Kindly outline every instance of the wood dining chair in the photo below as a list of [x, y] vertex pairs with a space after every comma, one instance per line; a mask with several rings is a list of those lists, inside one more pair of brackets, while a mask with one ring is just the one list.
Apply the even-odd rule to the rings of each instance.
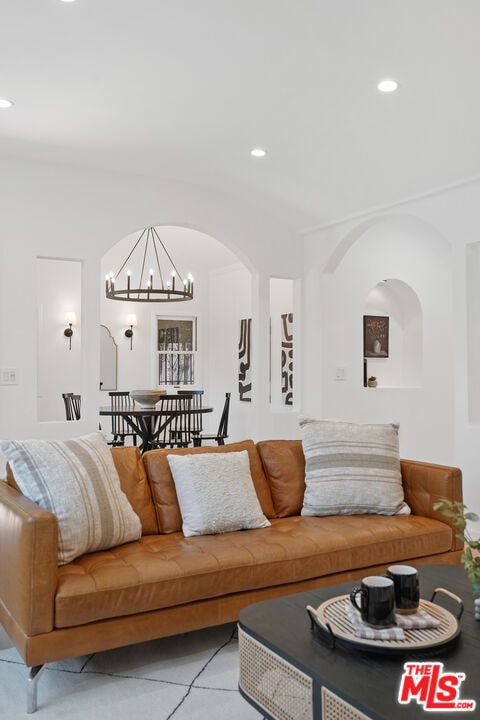
[[[125, 446], [125, 438], [131, 437], [133, 445], [137, 445], [137, 435], [122, 416], [111, 416], [111, 428], [112, 440], [109, 444], [113, 446]], [[128, 391], [109, 391], [111, 410], [129, 410], [134, 409], [134, 402]]]
[[62, 393], [62, 397], [64, 401], [67, 421], [79, 420], [81, 416], [81, 397], [79, 394], [69, 393]]
[[[192, 393], [187, 394], [170, 394], [164, 395], [160, 398], [157, 408], [163, 413], [156, 419], [156, 428], [154, 434], [155, 447], [187, 447], [191, 440], [191, 413]], [[176, 412], [169, 420], [169, 412], [174, 411]]]
[[224, 440], [228, 438], [228, 428], [229, 410], [231, 393], [226, 393], [224, 406], [217, 432], [213, 434], [206, 434], [202, 433], [196, 434], [192, 434], [193, 444], [194, 447], [200, 447], [204, 441], [213, 441], [217, 442], [217, 445], [223, 445], [225, 444]]
[[[192, 411], [196, 409], [201, 410], [203, 401], [204, 390], [178, 390], [178, 395], [192, 395], [191, 406]], [[190, 445], [193, 435], [197, 435], [203, 431], [203, 412], [192, 412], [190, 422], [191, 438], [188, 440]]]

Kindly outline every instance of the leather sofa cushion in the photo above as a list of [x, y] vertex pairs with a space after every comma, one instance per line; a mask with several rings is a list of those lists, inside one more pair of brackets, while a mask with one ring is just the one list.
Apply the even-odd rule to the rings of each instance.
[[116, 469], [119, 475], [121, 487], [128, 499], [135, 513], [139, 516], [142, 527], [142, 535], [158, 534], [158, 527], [155, 510], [140, 451], [138, 447], [130, 446], [114, 447], [111, 450]]
[[269, 440], [257, 442], [257, 447], [271, 492], [274, 507], [277, 517], [286, 517], [300, 514], [303, 504], [305, 489], [305, 459], [301, 440]]
[[57, 593], [55, 603], [55, 627], [60, 628], [80, 625], [103, 619], [125, 616], [251, 590], [272, 587], [308, 579], [323, 578], [348, 569], [353, 571], [374, 566], [401, 562], [449, 551], [451, 543], [451, 532], [448, 526], [436, 520], [415, 516], [359, 516], [295, 517], [273, 519], [271, 528], [185, 538], [181, 532], [166, 535], [146, 536], [137, 542], [86, 555], [59, 569]]
[[151, 488], [153, 501], [155, 506], [159, 528], [161, 533], [169, 533], [181, 531], [182, 525], [182, 519], [173, 479], [167, 458], [168, 454], [196, 454], [214, 452], [238, 452], [244, 450], [248, 450], [252, 478], [263, 513], [269, 518], [275, 517], [275, 512], [270, 491], [262, 467], [261, 460], [253, 440], [247, 440], [222, 446], [205, 446], [193, 448], [160, 449], [149, 451], [143, 455], [143, 461]]

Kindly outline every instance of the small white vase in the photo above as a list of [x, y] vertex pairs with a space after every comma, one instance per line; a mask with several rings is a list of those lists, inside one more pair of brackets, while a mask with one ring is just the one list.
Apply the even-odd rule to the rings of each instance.
[[381, 344], [379, 340], [377, 338], [373, 343], [373, 351], [375, 354], [379, 354], [381, 351]]

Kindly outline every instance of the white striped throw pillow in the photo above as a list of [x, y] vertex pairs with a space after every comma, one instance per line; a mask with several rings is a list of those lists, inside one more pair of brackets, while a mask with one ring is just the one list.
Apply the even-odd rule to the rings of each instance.
[[398, 434], [399, 426], [395, 424], [358, 424], [340, 421], [316, 420], [301, 415], [299, 422], [302, 432], [302, 442], [306, 463], [306, 487], [301, 514], [307, 516], [366, 514], [392, 515], [397, 514], [410, 514], [410, 509], [405, 502], [401, 477]]
[[110, 449], [101, 433], [93, 433], [78, 438], [61, 441], [57, 440], [0, 440], [0, 450], [8, 460], [19, 488], [26, 497], [56, 515], [59, 528], [59, 553], [58, 564], [62, 565], [85, 553], [106, 549], [137, 539], [141, 536], [141, 523], [120, 486], [120, 480], [113, 461]]

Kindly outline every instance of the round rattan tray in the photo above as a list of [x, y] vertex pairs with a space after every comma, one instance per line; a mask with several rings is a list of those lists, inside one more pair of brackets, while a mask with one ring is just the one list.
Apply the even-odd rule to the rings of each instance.
[[355, 635], [353, 626], [347, 612], [350, 602], [349, 595], [342, 595], [328, 600], [321, 604], [317, 609], [307, 606], [307, 611], [310, 617], [313, 630], [317, 631], [321, 639], [332, 647], [343, 646], [379, 653], [405, 654], [412, 652], [420, 652], [443, 646], [452, 642], [459, 636], [460, 632], [459, 618], [463, 609], [462, 605], [457, 619], [450, 611], [435, 603], [421, 598], [419, 606], [439, 622], [437, 627], [417, 629], [404, 629], [405, 638], [401, 640], [383, 640], [361, 638]]

